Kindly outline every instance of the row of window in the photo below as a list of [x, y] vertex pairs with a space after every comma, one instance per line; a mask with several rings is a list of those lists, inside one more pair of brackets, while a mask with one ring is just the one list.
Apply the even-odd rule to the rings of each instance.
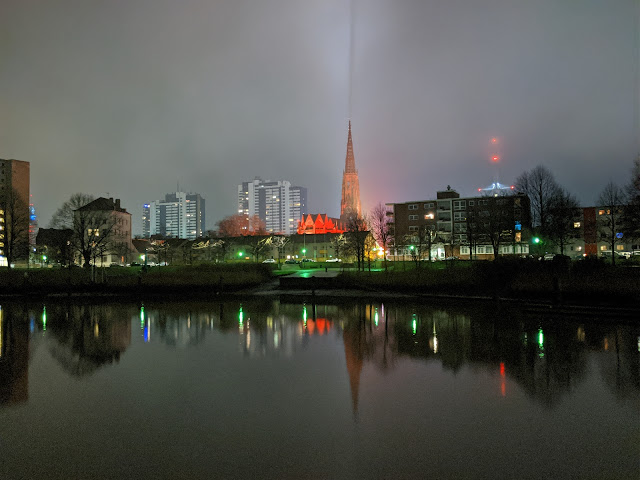
[[[467, 204], [467, 200], [453, 200], [453, 210], [465, 210]], [[450, 210], [450, 205], [447, 200], [447, 202], [441, 202], [437, 205], [442, 210]], [[435, 208], [435, 202], [423, 203], [423, 208], [426, 209]], [[419, 210], [419, 205], [417, 204], [408, 204], [408, 210]], [[479, 199], [477, 202], [478, 205], [488, 205], [488, 199]], [[509, 199], [499, 199], [496, 203], [503, 205], [508, 203]], [[475, 206], [476, 202], [475, 200], [469, 200], [468, 203], [469, 206]]]

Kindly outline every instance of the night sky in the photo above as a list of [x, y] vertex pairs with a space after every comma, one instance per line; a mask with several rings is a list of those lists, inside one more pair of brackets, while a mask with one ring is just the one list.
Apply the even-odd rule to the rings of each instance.
[[[0, 7], [0, 157], [31, 161], [31, 190], [41, 226], [47, 226], [53, 211], [75, 191], [120, 198], [134, 219], [134, 233], [141, 233], [141, 206], [179, 188], [202, 194], [207, 202], [207, 228], [236, 211], [236, 184], [255, 178], [285, 179], [309, 189], [309, 210], [338, 216], [349, 112], [350, 7], [348, 0], [2, 0]], [[510, 185], [521, 172], [542, 163], [584, 204], [593, 204], [608, 180], [626, 184], [633, 160], [640, 150], [639, 127], [640, 2], [636, 0], [464, 0], [354, 0], [352, 129], [363, 207], [369, 211], [376, 203], [427, 199], [449, 184], [466, 196], [498, 179]], [[501, 139], [499, 173], [490, 162], [490, 137]]]

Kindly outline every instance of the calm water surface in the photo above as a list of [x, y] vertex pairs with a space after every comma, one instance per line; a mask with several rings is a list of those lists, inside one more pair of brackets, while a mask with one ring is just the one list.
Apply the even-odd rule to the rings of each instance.
[[345, 304], [341, 306], [249, 300], [221, 303], [99, 304], [1, 304], [0, 318], [0, 478], [612, 478], [640, 478], [640, 324], [636, 323], [536, 316], [485, 308], [463, 309], [393, 304]]

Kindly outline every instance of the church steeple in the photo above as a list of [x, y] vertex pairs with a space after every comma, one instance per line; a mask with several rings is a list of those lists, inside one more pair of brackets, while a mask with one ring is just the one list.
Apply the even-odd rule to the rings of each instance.
[[357, 173], [355, 166], [355, 162], [353, 150], [351, 128], [351, 124], [349, 120], [348, 129], [347, 151], [346, 153], [345, 168], [344, 173]]
[[358, 174], [355, 165], [355, 160], [352, 141], [351, 124], [349, 120], [348, 130], [347, 148], [345, 162], [345, 168], [343, 174], [341, 205], [341, 212], [340, 216], [341, 220], [346, 221], [351, 214], [355, 214], [360, 218], [361, 212]]

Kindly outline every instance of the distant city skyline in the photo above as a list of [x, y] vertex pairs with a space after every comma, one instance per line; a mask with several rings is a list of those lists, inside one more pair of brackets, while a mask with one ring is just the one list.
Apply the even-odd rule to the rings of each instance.
[[[401, 0], [353, 0], [353, 18], [348, 1], [298, 2], [293, 0], [230, 2], [185, 0], [181, 2], [59, 2], [5, 0], [0, 21], [5, 41], [2, 50], [4, 76], [0, 74], [0, 157], [31, 162], [31, 197], [39, 215], [39, 224], [46, 227], [54, 211], [74, 192], [118, 197], [132, 213], [159, 191], [172, 191], [177, 181], [186, 189], [199, 192], [209, 202], [206, 230], [235, 210], [234, 191], [239, 182], [254, 176], [281, 178], [310, 189], [309, 211], [338, 215], [344, 150], [344, 131], [352, 120], [363, 212], [380, 202], [401, 202], [429, 195], [448, 184], [465, 196], [495, 181], [490, 138], [500, 138], [499, 181], [511, 185], [519, 174], [541, 163], [584, 205], [593, 204], [608, 181], [625, 184], [640, 147], [639, 105], [640, 5], [637, 1], [581, 2], [578, 16], [575, 5], [551, 0], [481, 0], [471, 3]], [[140, 215], [135, 214], [134, 232], [142, 232]]]

